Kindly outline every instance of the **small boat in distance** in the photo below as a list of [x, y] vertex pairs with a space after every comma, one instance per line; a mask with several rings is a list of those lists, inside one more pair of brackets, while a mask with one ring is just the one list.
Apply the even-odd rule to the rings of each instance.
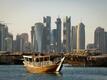
[[25, 67], [26, 67], [27, 71], [31, 73], [51, 73], [60, 72], [60, 71], [62, 67], [63, 62], [65, 58], [66, 57], [61, 58], [60, 61], [57, 61], [58, 59], [54, 61], [50, 60], [50, 56], [44, 55], [46, 56], [42, 56], [38, 55], [40, 56], [23, 56], [24, 60], [23, 62]]

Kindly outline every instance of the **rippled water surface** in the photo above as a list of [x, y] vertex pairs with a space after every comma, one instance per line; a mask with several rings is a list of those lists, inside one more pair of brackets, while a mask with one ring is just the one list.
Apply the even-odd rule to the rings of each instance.
[[24, 67], [22, 66], [24, 65], [0, 65], [0, 80], [107, 80], [107, 68], [93, 68], [91, 67], [92, 68], [85, 67], [87, 68], [83, 67], [64, 67], [62, 68], [61, 73], [51, 74], [33, 74], [27, 73]]

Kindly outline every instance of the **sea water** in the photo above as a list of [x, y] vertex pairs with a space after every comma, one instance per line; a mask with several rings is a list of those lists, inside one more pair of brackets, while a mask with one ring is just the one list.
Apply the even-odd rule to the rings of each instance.
[[0, 80], [107, 80], [107, 68], [101, 67], [102, 68], [98, 67], [63, 67], [60, 73], [51, 73], [45, 74], [47, 73], [41, 74], [32, 74], [27, 72], [23, 65], [0, 65]]

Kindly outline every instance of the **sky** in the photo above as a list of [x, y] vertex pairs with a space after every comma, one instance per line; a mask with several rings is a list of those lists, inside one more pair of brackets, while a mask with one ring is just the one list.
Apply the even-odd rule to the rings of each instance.
[[105, 29], [106, 32], [107, 30], [107, 0], [0, 0], [0, 22], [2, 23], [6, 23], [9, 29], [9, 32], [13, 34], [15, 40], [15, 36], [19, 33], [19, 34], [27, 32], [29, 35], [30, 37], [31, 26], [32, 26], [37, 22], [42, 22], [42, 17], [45, 16], [51, 16], [52, 18], [52, 28], [55, 28], [55, 23], [56, 19], [58, 16], [62, 18], [62, 21], [65, 16], [71, 16], [71, 25], [73, 26], [77, 25], [81, 22], [83, 22], [85, 26], [86, 38], [86, 44], [91, 43], [93, 43], [94, 39], [94, 32], [97, 26], [98, 28], [99, 26]]

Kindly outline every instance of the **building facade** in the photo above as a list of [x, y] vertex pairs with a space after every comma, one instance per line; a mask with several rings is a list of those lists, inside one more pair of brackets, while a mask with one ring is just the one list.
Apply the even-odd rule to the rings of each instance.
[[20, 34], [17, 34], [16, 39], [16, 41], [14, 41], [14, 44], [16, 44], [16, 49], [13, 50], [23, 52], [28, 52], [29, 51], [29, 47], [28, 34], [26, 33], [21, 33], [23, 34], [18, 35]]
[[79, 25], [77, 27], [77, 52], [80, 50], [84, 50], [85, 48], [85, 25], [83, 23], [79, 23]]
[[105, 32], [105, 53], [107, 53], [107, 32]]
[[23, 43], [22, 44], [23, 41], [20, 35], [18, 33], [16, 36], [16, 51], [21, 52], [22, 51]]
[[61, 25], [62, 23], [60, 18], [57, 18], [56, 23], [55, 21], [56, 25], [56, 36], [57, 34], [56, 38], [57, 36], [56, 40], [57, 48], [57, 52], [61, 52], [62, 48], [61, 47], [61, 35], [62, 37], [61, 32], [61, 28], [62, 26]]
[[72, 26], [72, 49], [75, 50], [76, 50], [77, 46], [77, 26]]
[[9, 52], [13, 52], [13, 35], [9, 33], [8, 33], [7, 37], [5, 39], [5, 51]]
[[49, 16], [45, 16], [47, 17], [43, 17], [43, 23], [44, 25], [43, 34], [44, 32], [43, 36], [44, 40], [43, 41], [43, 52], [50, 52], [51, 48], [50, 50], [51, 46], [51, 17]]
[[55, 29], [52, 30], [53, 37], [52, 41], [53, 45], [53, 52], [57, 52], [57, 30]]
[[5, 25], [0, 23], [0, 51], [5, 51], [5, 44], [6, 46], [5, 41], [6, 36], [7, 38], [8, 31], [8, 27]]
[[104, 28], [98, 27], [97, 27], [94, 33], [94, 44], [96, 49], [100, 50], [101, 53], [104, 53], [105, 51], [105, 35]]
[[32, 34], [32, 40], [33, 38], [32, 42], [33, 50], [35, 52], [42, 52], [43, 48], [42, 50], [43, 42], [43, 31], [44, 27], [43, 23], [36, 23], [34, 27], [33, 26], [33, 31], [30, 32], [34, 32]]
[[71, 50], [71, 17], [66, 16], [66, 17], [63, 23], [63, 51], [66, 52], [70, 52]]

